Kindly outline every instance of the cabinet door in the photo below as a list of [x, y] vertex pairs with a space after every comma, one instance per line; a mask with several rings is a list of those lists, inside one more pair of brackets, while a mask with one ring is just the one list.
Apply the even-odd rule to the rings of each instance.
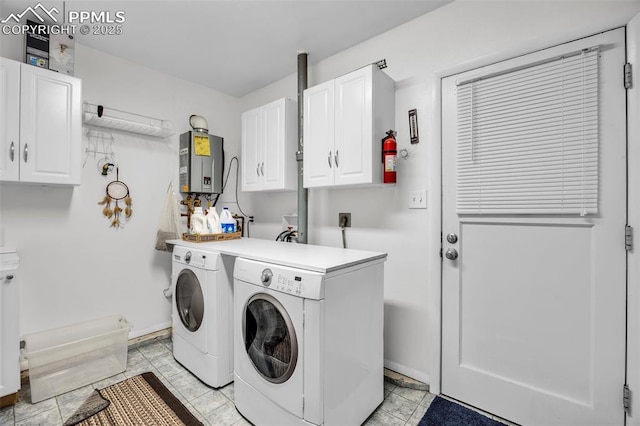
[[335, 79], [335, 149], [334, 160], [336, 165], [335, 172], [335, 185], [348, 185], [368, 183], [372, 182], [373, 129], [372, 65], [360, 69]]
[[[18, 281], [19, 277], [18, 268], [5, 265], [2, 270], [3, 277], [3, 281], [0, 287], [0, 311], [2, 315], [2, 321], [0, 324], [0, 398], [18, 391], [20, 388], [20, 354], [19, 313], [18, 309], [19, 293]], [[6, 277], [12, 276], [11, 280]]]
[[263, 144], [263, 153], [261, 167], [261, 171], [263, 175], [262, 189], [266, 190], [275, 189], [281, 189], [284, 185], [284, 179], [285, 155], [284, 151], [285, 145], [285, 99], [283, 98], [265, 105], [261, 109], [261, 127], [264, 139]]
[[335, 156], [334, 143], [334, 79], [327, 82], [310, 88], [304, 91], [303, 135], [304, 147], [303, 157], [304, 163], [303, 178], [304, 188], [320, 187], [333, 185], [334, 181]]
[[0, 174], [0, 181], [15, 181], [19, 180], [19, 125], [20, 103], [20, 63], [16, 61], [0, 58]]
[[262, 157], [261, 147], [260, 120], [260, 108], [256, 108], [242, 114], [242, 142], [241, 146], [242, 170], [242, 191], [255, 191], [261, 189], [260, 165]]
[[80, 161], [81, 151], [81, 80], [28, 65], [22, 64], [21, 68], [20, 167], [20, 180], [26, 182], [80, 185], [81, 165]]

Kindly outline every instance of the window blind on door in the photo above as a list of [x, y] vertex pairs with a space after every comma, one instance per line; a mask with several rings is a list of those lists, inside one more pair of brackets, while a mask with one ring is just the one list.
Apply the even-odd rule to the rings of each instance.
[[481, 77], [459, 83], [457, 89], [457, 213], [462, 214], [578, 214], [583, 215], [597, 213], [598, 199], [598, 48], [594, 47], [571, 54], [526, 66]]

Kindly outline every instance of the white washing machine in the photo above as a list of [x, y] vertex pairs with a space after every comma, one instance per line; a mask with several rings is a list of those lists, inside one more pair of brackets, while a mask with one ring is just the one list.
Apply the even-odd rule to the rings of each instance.
[[173, 354], [175, 359], [207, 385], [214, 387], [221, 387], [231, 382], [233, 377], [233, 266], [235, 258], [211, 252], [176, 245], [173, 250], [172, 275], [173, 313]]
[[234, 317], [235, 371], [234, 394], [236, 408], [252, 423], [262, 425], [361, 425], [383, 400], [383, 260], [372, 261], [322, 273], [239, 258], [234, 267]]

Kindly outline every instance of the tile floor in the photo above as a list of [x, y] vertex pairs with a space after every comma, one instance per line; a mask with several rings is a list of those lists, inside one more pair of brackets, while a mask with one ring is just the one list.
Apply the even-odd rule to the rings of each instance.
[[[107, 379], [35, 404], [29, 403], [28, 384], [24, 385], [20, 392], [20, 399], [15, 405], [0, 409], [0, 425], [30, 426], [34, 425], [53, 426], [62, 425], [84, 401], [95, 388], [102, 388], [146, 371], [152, 371], [188, 409], [206, 425], [250, 425], [235, 408], [233, 401], [234, 388], [232, 383], [222, 388], [214, 389], [206, 386], [173, 359], [170, 339], [164, 339], [134, 348], [129, 348], [127, 367], [125, 372]], [[400, 387], [385, 382], [385, 398], [383, 402], [364, 424], [368, 426], [386, 425], [417, 425], [435, 396], [427, 392]]]

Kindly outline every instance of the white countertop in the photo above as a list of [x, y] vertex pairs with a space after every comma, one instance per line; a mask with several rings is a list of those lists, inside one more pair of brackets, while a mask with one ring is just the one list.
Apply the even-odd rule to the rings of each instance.
[[167, 245], [177, 245], [206, 251], [209, 250], [218, 253], [308, 270], [325, 273], [371, 261], [385, 261], [388, 254], [384, 253], [304, 244], [290, 243], [252, 238], [242, 238], [233, 240], [197, 243], [181, 240], [168, 240]]

